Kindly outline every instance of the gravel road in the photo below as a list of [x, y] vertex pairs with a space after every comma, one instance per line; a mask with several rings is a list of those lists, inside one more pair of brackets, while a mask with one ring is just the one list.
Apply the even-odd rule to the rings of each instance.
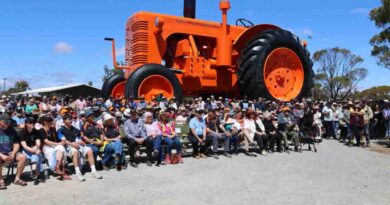
[[197, 160], [192, 158], [185, 158], [184, 164], [150, 168], [143, 164], [137, 169], [129, 168], [121, 172], [114, 170], [108, 172], [102, 171], [103, 180], [92, 179], [90, 173], [86, 174], [86, 182], [80, 183], [75, 180], [62, 182], [52, 178], [45, 183], [34, 187], [30, 181], [27, 187], [18, 187], [11, 184], [6, 191], [0, 191], [0, 204], [116, 204], [196, 204], [339, 204], [390, 204], [390, 155], [355, 147], [349, 148], [335, 141], [325, 141], [320, 144], [318, 153], [306, 151], [302, 153], [278, 153], [265, 156], [249, 157], [242, 155], [229, 159], [222, 157], [218, 160], [210, 158]]

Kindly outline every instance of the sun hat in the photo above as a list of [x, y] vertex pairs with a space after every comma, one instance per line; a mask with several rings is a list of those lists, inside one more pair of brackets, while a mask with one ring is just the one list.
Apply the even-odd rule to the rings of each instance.
[[108, 113], [104, 115], [103, 120], [104, 118], [104, 123], [105, 123], [109, 120], [114, 119], [114, 117], [110, 114]]
[[131, 110], [128, 108], [124, 110], [123, 115], [126, 117], [130, 117], [131, 115]]
[[234, 120], [231, 118], [229, 118], [226, 122], [225, 124], [234, 124]]

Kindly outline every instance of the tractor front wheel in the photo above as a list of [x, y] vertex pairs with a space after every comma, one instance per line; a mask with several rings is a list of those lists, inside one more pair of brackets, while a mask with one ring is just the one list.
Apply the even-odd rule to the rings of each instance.
[[131, 74], [126, 83], [126, 98], [132, 97], [136, 99], [144, 96], [146, 100], [151, 100], [153, 96], [161, 94], [168, 99], [175, 97], [179, 102], [182, 98], [183, 94], [181, 86], [179, 81], [175, 74], [168, 68], [164, 66], [157, 64], [147, 64], [138, 68]]

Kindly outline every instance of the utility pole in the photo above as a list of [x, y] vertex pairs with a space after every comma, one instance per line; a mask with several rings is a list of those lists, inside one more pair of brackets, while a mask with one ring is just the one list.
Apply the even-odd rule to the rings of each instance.
[[6, 82], [7, 78], [3, 78], [4, 82], [3, 92], [5, 93], [6, 89]]

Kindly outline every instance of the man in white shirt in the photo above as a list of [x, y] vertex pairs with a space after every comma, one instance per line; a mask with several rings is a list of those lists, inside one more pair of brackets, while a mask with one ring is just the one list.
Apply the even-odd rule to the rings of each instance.
[[322, 110], [322, 113], [324, 117], [324, 125], [326, 130], [325, 133], [325, 137], [328, 138], [332, 137], [335, 138], [333, 124], [333, 112], [330, 106], [330, 103], [326, 103]]

